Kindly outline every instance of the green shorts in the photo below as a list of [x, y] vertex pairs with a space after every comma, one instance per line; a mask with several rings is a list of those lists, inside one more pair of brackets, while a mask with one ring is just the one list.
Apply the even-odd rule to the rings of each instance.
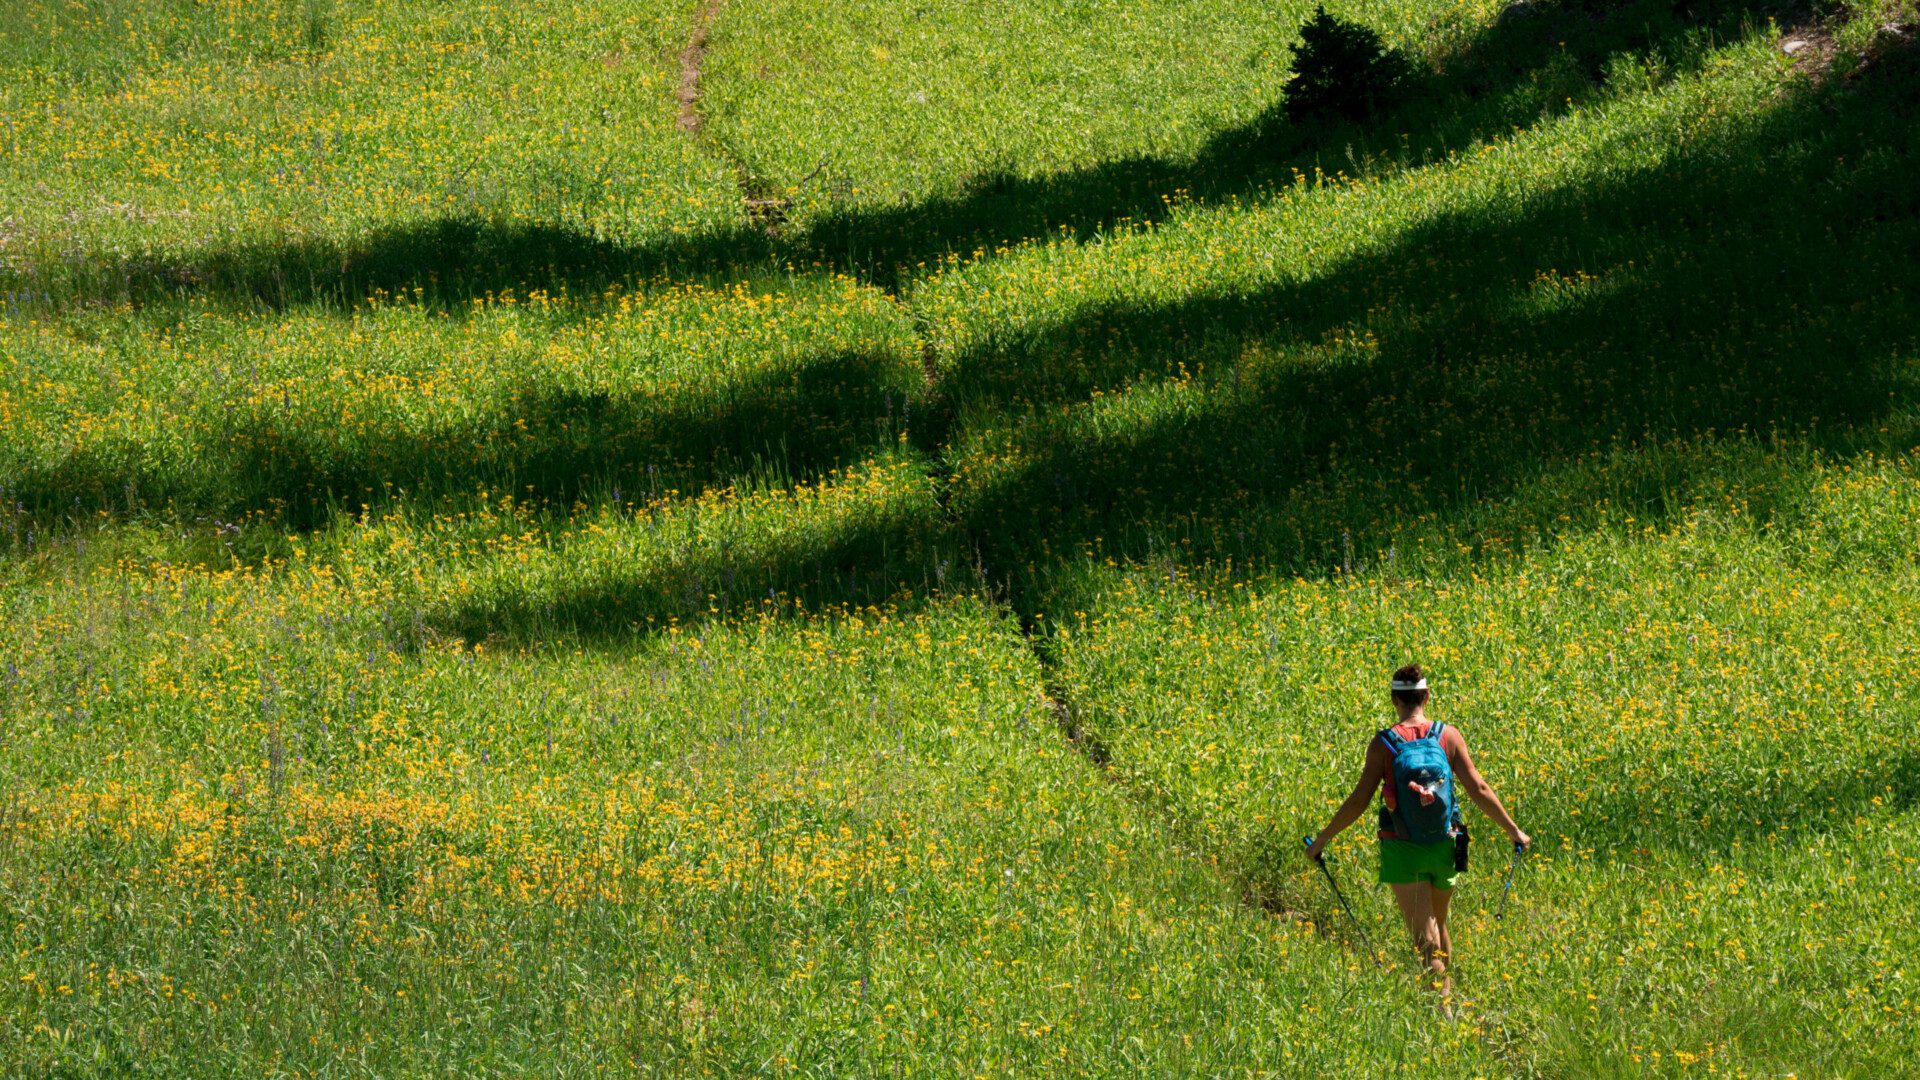
[[1448, 890], [1454, 888], [1458, 874], [1454, 867], [1454, 844], [1450, 839], [1425, 844], [1383, 837], [1379, 842], [1379, 881], [1383, 884], [1411, 884], [1429, 881], [1435, 889]]

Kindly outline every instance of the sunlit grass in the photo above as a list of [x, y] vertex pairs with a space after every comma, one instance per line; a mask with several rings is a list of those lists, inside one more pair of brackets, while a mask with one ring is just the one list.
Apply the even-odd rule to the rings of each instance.
[[76, 272], [111, 284], [115, 268], [96, 269], [99, 260], [160, 261], [186, 246], [350, 240], [366, 230], [459, 214], [511, 222], [561, 223], [607, 237], [642, 239], [724, 223], [736, 208], [726, 170], [674, 135], [671, 57], [694, 5], [407, 5], [376, 10], [329, 0], [281, 0], [269, 3], [14, 3], [0, 42], [10, 76], [0, 91], [11, 155], [0, 184], [9, 211], [8, 270], [26, 269], [56, 290]]
[[[14, 4], [0, 51], [0, 615], [0, 1071], [34, 1074], [1280, 1075], [1894, 1075], [1913, 1055], [1909, 922], [1887, 917], [1915, 882], [1904, 679], [1914, 657], [1918, 480], [1914, 59], [1884, 27], [1920, 21], [1890, 0], [1835, 21], [1832, 71], [1789, 59], [1757, 6], [1348, 6], [1416, 56], [1418, 95], [1369, 123], [1291, 129], [1273, 114], [1301, 7], [726, 3], [711, 27], [697, 134], [675, 130], [677, 59], [698, 5]], [[1334, 863], [1379, 953], [1371, 957], [1296, 851], [1338, 800], [1383, 709], [1384, 672], [1422, 661], [1488, 774], [1539, 842], [1496, 923], [1505, 847], [1486, 822], [1456, 907], [1458, 1022], [1437, 1022], [1357, 834]]]
[[0, 354], [1, 484], [24, 509], [84, 514], [154, 507], [233, 520], [253, 510], [309, 524], [397, 493], [415, 499], [493, 491], [568, 505], [577, 498], [640, 500], [726, 482], [757, 469], [810, 475], [891, 443], [910, 420], [909, 397], [922, 383], [907, 321], [884, 297], [851, 281], [805, 279], [783, 284], [614, 288], [593, 295], [493, 292], [448, 311], [417, 296], [374, 297], [344, 316], [329, 311], [233, 315], [196, 303], [162, 320], [132, 309], [15, 321]]
[[[1895, 512], [1870, 527], [1902, 554], [1879, 558], [1815, 529], [1766, 532], [1732, 502], [1699, 507], [1679, 523], [1655, 527], [1621, 514], [1588, 537], [1453, 576], [1402, 576], [1391, 563], [1324, 581], [1206, 578], [1172, 568], [1102, 574], [1058, 637], [1062, 686], [1120, 773], [1255, 887], [1300, 896], [1310, 883], [1292, 845], [1317, 830], [1346, 792], [1371, 733], [1390, 719], [1379, 674], [1414, 656], [1428, 664], [1437, 691], [1432, 715], [1459, 727], [1515, 814], [1541, 843], [1520, 880], [1520, 904], [1499, 927], [1488, 918], [1507, 866], [1504, 837], [1476, 817], [1477, 867], [1459, 896], [1468, 920], [1455, 934], [1479, 1007], [1585, 1069], [1612, 1069], [1678, 1035], [1758, 1072], [1819, 1062], [1839, 1072], [1899, 1051], [1876, 1040], [1881, 1023], [1914, 1024], [1896, 976], [1917, 943], [1903, 928], [1867, 914], [1879, 896], [1912, 881], [1914, 861], [1885, 840], [1912, 820], [1915, 798], [1894, 689], [1920, 641], [1906, 600], [1920, 583], [1911, 527]], [[1858, 523], [1864, 502], [1915, 498], [1920, 482], [1912, 460], [1839, 466], [1800, 462], [1787, 518]], [[1776, 986], [1822, 1014], [1839, 1038], [1816, 1049], [1768, 1034], [1781, 1014], [1697, 997], [1701, 985]], [[1370, 863], [1363, 834], [1340, 852], [1358, 872]], [[1372, 903], [1375, 937], [1392, 933], [1391, 908]], [[1586, 1047], [1557, 1031], [1580, 1014]]]
[[[310, 1073], [352, 1047], [360, 1071], [512, 1070], [530, 1062], [672, 1074], [813, 1068], [882, 1072], [901, 1056], [979, 1071], [1103, 1071], [1115, 1051], [1182, 1070], [1244, 1052], [1356, 1072], [1411, 987], [1361, 981], [1311, 930], [1247, 909], [1201, 856], [1173, 858], [1157, 820], [1054, 736], [1035, 659], [1006, 615], [967, 598], [800, 610], [790, 601], [665, 620], [654, 634], [594, 640], [556, 619], [532, 640], [463, 641], [410, 627], [414, 603], [544, 555], [538, 521], [511, 510], [424, 524], [391, 519], [306, 538], [269, 566], [228, 570], [129, 559], [20, 592], [8, 626], [8, 704], [21, 752], [7, 764], [8, 1063], [27, 1072], [99, 1062], [108, 1072], [148, 1054], [199, 1070], [267, 1059]], [[689, 542], [685, 529], [642, 516], [574, 521], [557, 540], [588, 581]], [[1306, 1038], [1316, 1021], [1298, 1002], [1327, 981], [1351, 988], [1346, 1034]], [[1484, 1049], [1440, 1029], [1415, 1036], [1406, 1053], [1484, 1061]], [[804, 522], [829, 510], [764, 504], [760, 513]], [[1195, 1032], [1193, 1014], [1224, 1020]]]

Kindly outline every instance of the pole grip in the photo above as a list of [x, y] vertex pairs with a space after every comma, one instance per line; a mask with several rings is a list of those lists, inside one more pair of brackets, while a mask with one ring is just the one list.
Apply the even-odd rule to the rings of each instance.
[[[1326, 857], [1324, 853], [1318, 856], [1310, 856], [1318, 864], [1324, 866], [1326, 862]], [[1303, 844], [1310, 852], [1313, 844], [1313, 837], [1303, 837]]]

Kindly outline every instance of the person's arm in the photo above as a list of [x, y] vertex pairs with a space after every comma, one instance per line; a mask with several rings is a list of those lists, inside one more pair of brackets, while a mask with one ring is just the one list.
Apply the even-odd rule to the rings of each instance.
[[1523, 849], [1530, 847], [1531, 837], [1519, 828], [1490, 785], [1478, 771], [1474, 764], [1464, 738], [1456, 728], [1449, 727], [1446, 734], [1451, 736], [1452, 765], [1458, 785], [1481, 810], [1507, 833], [1511, 841]]
[[1352, 792], [1336, 811], [1330, 823], [1308, 846], [1308, 857], [1317, 861], [1332, 840], [1361, 817], [1384, 776], [1385, 766], [1385, 751], [1375, 738], [1369, 740], [1360, 776]]

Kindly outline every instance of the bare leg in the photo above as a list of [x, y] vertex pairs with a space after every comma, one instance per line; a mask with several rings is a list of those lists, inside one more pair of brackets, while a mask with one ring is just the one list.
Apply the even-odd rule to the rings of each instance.
[[1443, 895], [1450, 901], [1450, 893], [1437, 893], [1427, 881], [1413, 884], [1395, 884], [1391, 886], [1405, 922], [1422, 962], [1432, 973], [1432, 985], [1444, 995], [1450, 992], [1450, 982], [1447, 976], [1446, 961], [1439, 924], [1435, 918], [1435, 898]]
[[1431, 918], [1431, 890], [1428, 884], [1396, 884], [1390, 885], [1409, 934], [1417, 948], [1421, 940], [1424, 927]]
[[[1452, 889], [1430, 888], [1431, 902], [1437, 937], [1439, 953], [1445, 965], [1450, 966], [1453, 953], [1451, 945], [1448, 918]], [[1443, 974], [1442, 983], [1443, 996], [1450, 995], [1452, 988], [1450, 974]]]

